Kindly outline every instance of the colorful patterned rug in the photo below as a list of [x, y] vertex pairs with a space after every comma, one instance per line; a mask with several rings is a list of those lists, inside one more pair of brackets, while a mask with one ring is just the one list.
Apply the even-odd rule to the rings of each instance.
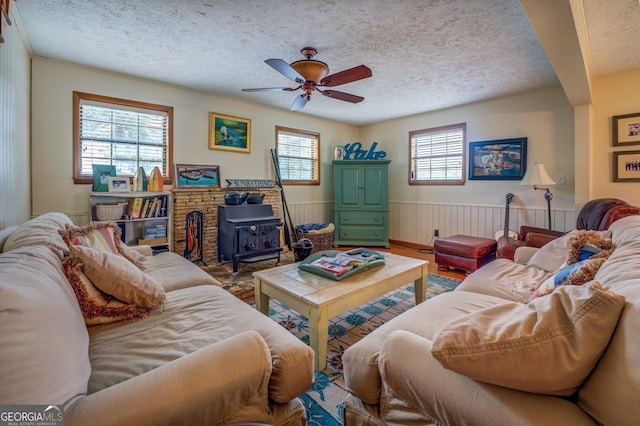
[[[351, 345], [387, 321], [415, 305], [413, 284], [410, 284], [329, 320], [329, 336], [327, 356], [327, 368], [323, 371], [315, 371], [315, 384], [301, 397], [306, 408], [309, 425], [326, 426], [342, 426], [343, 402], [347, 394], [344, 384], [342, 372], [342, 354]], [[309, 343], [307, 318], [277, 301], [272, 299], [270, 303], [269, 316], [306, 343]], [[442, 293], [453, 290], [461, 281], [436, 274], [429, 273], [426, 298], [430, 298]]]

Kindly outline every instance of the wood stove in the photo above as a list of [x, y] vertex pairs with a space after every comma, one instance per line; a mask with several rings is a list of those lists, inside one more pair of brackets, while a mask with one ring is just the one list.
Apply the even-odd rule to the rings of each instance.
[[233, 274], [237, 273], [239, 262], [248, 263], [253, 263], [276, 258], [278, 263], [280, 262], [280, 254], [282, 250], [280, 246], [280, 229], [282, 222], [280, 218], [273, 215], [273, 210], [271, 204], [247, 204], [243, 205], [218, 205], [218, 263], [221, 264], [225, 260], [233, 262]]

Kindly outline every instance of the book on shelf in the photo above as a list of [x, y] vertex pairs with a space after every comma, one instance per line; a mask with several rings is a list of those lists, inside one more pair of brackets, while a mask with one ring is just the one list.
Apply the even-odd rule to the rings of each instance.
[[131, 219], [139, 219], [141, 216], [143, 205], [143, 201], [145, 200], [141, 197], [137, 197], [133, 199], [132, 204], [130, 216]]

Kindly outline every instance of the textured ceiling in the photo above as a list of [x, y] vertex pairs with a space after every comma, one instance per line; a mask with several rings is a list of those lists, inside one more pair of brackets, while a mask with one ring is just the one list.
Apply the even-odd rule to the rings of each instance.
[[[371, 68], [374, 77], [340, 86], [335, 89], [365, 97], [363, 103], [353, 104], [325, 97], [316, 92], [301, 113], [357, 124], [364, 124], [557, 85], [558, 80], [518, 0], [166, 0], [21, 0], [14, 3], [35, 55], [96, 67], [280, 108], [287, 109], [298, 92], [241, 93], [242, 88], [296, 86], [263, 62], [270, 58], [280, 58], [289, 63], [303, 58], [298, 51], [307, 45], [318, 49], [317, 59], [326, 62], [334, 73], [362, 64]], [[640, 8], [635, 0], [584, 0], [584, 8], [590, 31], [592, 69], [597, 75], [640, 67], [638, 23]], [[623, 47], [635, 52], [612, 61], [613, 55]], [[631, 27], [628, 38], [619, 34]], [[637, 25], [625, 24], [630, 16]]]

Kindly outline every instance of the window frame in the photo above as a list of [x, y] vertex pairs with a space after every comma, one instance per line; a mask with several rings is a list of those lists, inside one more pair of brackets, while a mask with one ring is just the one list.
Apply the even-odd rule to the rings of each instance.
[[115, 109], [119, 105], [125, 107], [130, 107], [157, 111], [167, 114], [167, 118], [166, 163], [167, 173], [163, 172], [163, 184], [172, 185], [173, 183], [174, 165], [173, 160], [173, 107], [162, 105], [130, 100], [74, 91], [73, 94], [73, 176], [74, 184], [93, 184], [93, 176], [82, 175], [82, 158], [80, 138], [80, 108], [81, 102], [85, 100], [109, 104], [113, 104]]
[[[409, 146], [408, 183], [410, 186], [414, 185], [418, 186], [423, 185], [464, 185], [466, 182], [466, 155], [467, 151], [466, 132], [466, 123], [459, 123], [455, 124], [411, 131], [409, 133]], [[458, 130], [462, 131], [462, 136], [461, 171], [461, 178], [453, 180], [418, 180], [414, 178], [415, 168], [415, 160], [413, 155], [412, 142], [413, 138], [417, 135], [428, 133], [431, 134], [446, 133], [452, 130]]]
[[[321, 179], [321, 174], [320, 167], [321, 163], [320, 158], [321, 154], [320, 149], [320, 133], [281, 126], [276, 126], [275, 129], [276, 152], [278, 152], [278, 161], [280, 161], [279, 142], [279, 138], [280, 132], [284, 132], [298, 134], [302, 136], [310, 136], [315, 138], [315, 150], [314, 167], [315, 175], [312, 180], [300, 180], [282, 179], [282, 185], [299, 185], [316, 186], [320, 185]], [[280, 163], [278, 167], [281, 167]]]

